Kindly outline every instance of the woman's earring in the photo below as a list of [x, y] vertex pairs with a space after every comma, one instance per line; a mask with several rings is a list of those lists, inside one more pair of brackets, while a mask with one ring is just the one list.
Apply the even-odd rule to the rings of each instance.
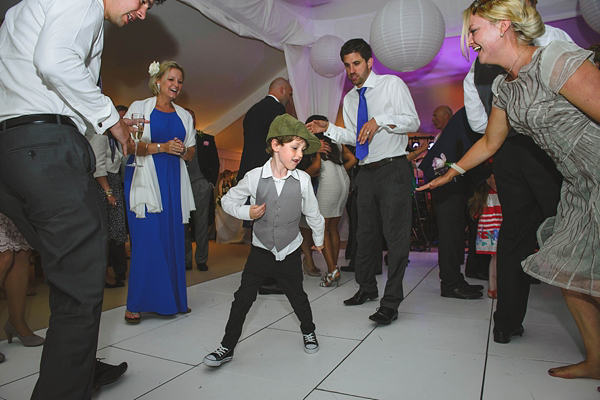
[[[158, 89], [160, 89], [160, 85], [158, 82], [157, 85]], [[502, 36], [502, 35], [501, 34], [501, 36]]]
[[502, 33], [500, 33], [500, 37], [504, 37], [504, 34]]

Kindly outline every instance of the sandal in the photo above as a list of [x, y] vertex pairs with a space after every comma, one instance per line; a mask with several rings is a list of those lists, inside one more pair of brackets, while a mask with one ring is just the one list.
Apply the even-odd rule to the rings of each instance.
[[332, 272], [327, 274], [324, 278], [320, 284], [321, 287], [329, 287], [333, 285], [335, 283], [336, 286], [339, 286], [339, 280], [341, 279], [341, 275], [338, 268], [336, 266], [336, 269]]
[[124, 318], [126, 322], [136, 324], [140, 322], [141, 318], [141, 317], [140, 313], [134, 312], [133, 312], [126, 310], [126, 312]]
[[489, 298], [493, 299], [497, 299], [497, 290], [489, 290], [489, 288], [487, 294]]

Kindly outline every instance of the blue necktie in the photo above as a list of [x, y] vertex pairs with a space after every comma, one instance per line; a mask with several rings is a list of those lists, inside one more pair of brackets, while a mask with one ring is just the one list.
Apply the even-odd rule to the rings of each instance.
[[363, 126], [368, 120], [368, 115], [366, 99], [364, 94], [367, 88], [363, 87], [358, 90], [359, 96], [359, 101], [357, 119], [357, 132], [356, 153], [356, 157], [360, 160], [364, 159], [368, 154], [368, 140], [363, 144], [358, 143], [358, 135], [360, 131]]

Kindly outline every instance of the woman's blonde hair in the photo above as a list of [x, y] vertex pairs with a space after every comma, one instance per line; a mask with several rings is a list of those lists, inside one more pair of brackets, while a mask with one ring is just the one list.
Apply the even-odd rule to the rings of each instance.
[[149, 83], [149, 87], [151, 91], [154, 95], [158, 95], [160, 91], [157, 84], [160, 79], [162, 79], [163, 75], [167, 72], [172, 68], [175, 68], [181, 71], [183, 80], [185, 80], [185, 73], [183, 67], [174, 61], [161, 61], [158, 72], [150, 77]]
[[470, 15], [476, 15], [485, 19], [494, 24], [502, 20], [509, 20], [519, 43], [529, 45], [535, 39], [541, 36], [545, 33], [545, 27], [536, 9], [530, 6], [525, 4], [524, 0], [475, 0], [468, 8], [463, 11], [463, 24], [461, 38], [461, 50], [465, 58], [469, 60], [468, 39], [470, 20]]

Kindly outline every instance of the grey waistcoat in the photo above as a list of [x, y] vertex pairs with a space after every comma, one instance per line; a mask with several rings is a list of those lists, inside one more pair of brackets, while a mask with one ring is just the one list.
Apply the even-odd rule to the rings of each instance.
[[293, 177], [288, 177], [285, 181], [282, 191], [279, 196], [272, 177], [262, 178], [262, 173], [257, 187], [256, 200], [256, 205], [266, 204], [265, 214], [259, 219], [254, 221], [253, 230], [260, 242], [268, 249], [275, 247], [277, 251], [280, 251], [290, 244], [297, 236], [299, 231], [299, 224], [301, 216], [301, 186], [299, 181]]

